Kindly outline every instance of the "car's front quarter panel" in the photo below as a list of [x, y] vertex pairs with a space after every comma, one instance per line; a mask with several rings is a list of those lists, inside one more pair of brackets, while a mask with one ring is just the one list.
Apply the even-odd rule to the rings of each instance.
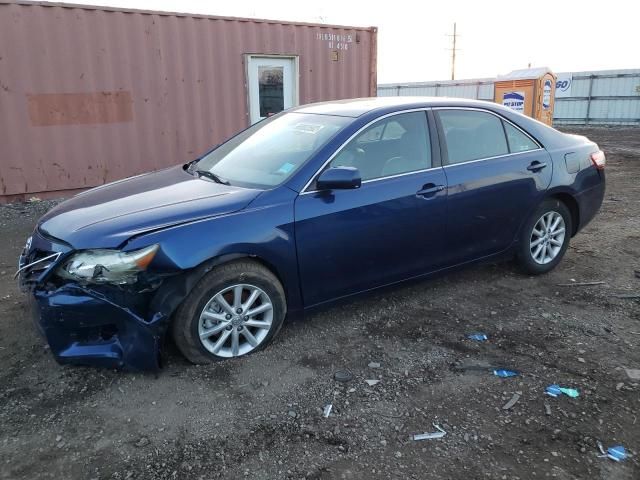
[[301, 307], [296, 260], [293, 220], [293, 206], [297, 193], [285, 187], [280, 187], [263, 193], [245, 209], [238, 212], [209, 219], [201, 220], [164, 229], [133, 238], [125, 245], [125, 250], [133, 250], [154, 244], [160, 245], [156, 267], [165, 270], [172, 270], [180, 272], [189, 272], [198, 267], [221, 258], [230, 258], [246, 256], [255, 258], [274, 271], [283, 284], [287, 297], [289, 308], [295, 311]]

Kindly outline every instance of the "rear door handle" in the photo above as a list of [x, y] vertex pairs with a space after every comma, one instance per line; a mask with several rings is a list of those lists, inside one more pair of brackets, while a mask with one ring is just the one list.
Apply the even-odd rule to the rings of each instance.
[[430, 197], [441, 191], [445, 189], [445, 185], [436, 185], [432, 183], [431, 183], [424, 185], [423, 188], [416, 193], [417, 196], [428, 197]]
[[537, 172], [545, 168], [548, 165], [544, 162], [534, 161], [528, 166], [527, 165], [527, 170], [533, 172]]

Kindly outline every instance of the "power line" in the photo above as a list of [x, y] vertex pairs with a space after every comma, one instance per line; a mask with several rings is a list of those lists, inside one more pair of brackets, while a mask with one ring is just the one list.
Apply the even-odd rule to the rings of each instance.
[[451, 48], [452, 54], [451, 76], [451, 80], [455, 80], [455, 70], [456, 52], [456, 48], [457, 32], [456, 25], [455, 21], [453, 25], [452, 46], [452, 50]]

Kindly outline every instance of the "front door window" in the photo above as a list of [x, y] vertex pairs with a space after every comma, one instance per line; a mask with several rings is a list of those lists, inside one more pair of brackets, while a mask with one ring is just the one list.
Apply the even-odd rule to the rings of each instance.
[[351, 166], [359, 169], [363, 181], [417, 171], [424, 170], [431, 167], [431, 149], [425, 111], [419, 111], [395, 115], [377, 122], [367, 128], [342, 148], [330, 163], [329, 167], [346, 166]]

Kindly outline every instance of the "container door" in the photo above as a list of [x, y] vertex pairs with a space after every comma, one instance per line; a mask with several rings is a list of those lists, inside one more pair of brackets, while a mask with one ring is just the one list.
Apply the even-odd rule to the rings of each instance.
[[252, 124], [281, 111], [297, 105], [298, 80], [295, 57], [274, 57], [248, 56], [247, 69], [247, 81], [250, 121]]

